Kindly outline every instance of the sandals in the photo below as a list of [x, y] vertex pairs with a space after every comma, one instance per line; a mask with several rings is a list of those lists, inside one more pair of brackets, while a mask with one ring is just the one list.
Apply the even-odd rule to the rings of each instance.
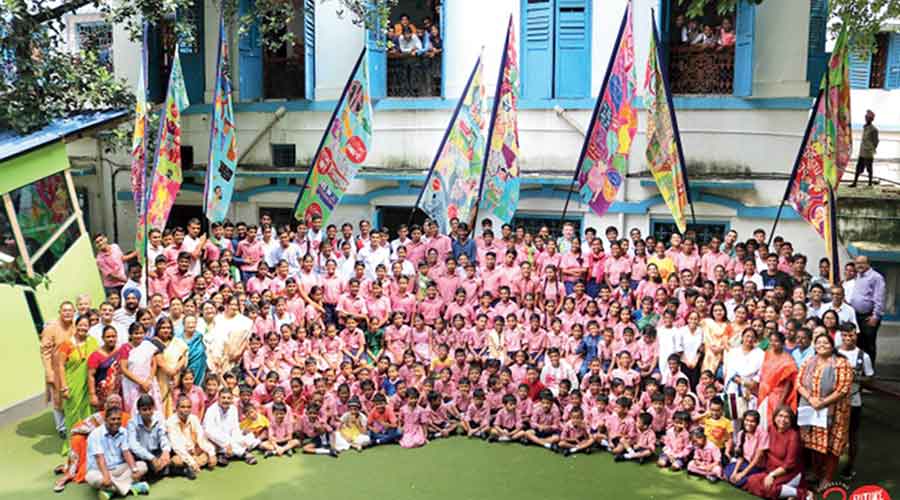
[[255, 465], [258, 463], [256, 458], [250, 454], [248, 453], [245, 458], [245, 462], [249, 465]]

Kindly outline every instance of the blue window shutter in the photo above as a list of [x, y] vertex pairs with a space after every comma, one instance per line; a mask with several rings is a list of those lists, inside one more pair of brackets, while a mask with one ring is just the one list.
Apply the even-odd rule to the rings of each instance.
[[891, 33], [888, 47], [885, 80], [885, 89], [896, 89], [900, 88], [900, 33]]
[[672, 20], [672, 4], [674, 0], [659, 0], [659, 8], [657, 17], [659, 40], [659, 50], [661, 55], [659, 63], [665, 68], [668, 75], [669, 52], [672, 36], [671, 32]]
[[807, 79], [810, 83], [810, 91], [811, 95], [816, 95], [820, 86], [820, 82], [827, 66], [828, 58], [828, 53], [826, 53], [826, 33], [828, 13], [828, 0], [811, 0], [809, 19], [808, 52], [807, 67]]
[[[263, 89], [263, 78], [262, 49], [259, 28], [255, 21], [247, 29], [245, 33], [239, 36], [239, 89], [241, 101], [253, 101], [262, 99]], [[254, 4], [254, 0], [239, 0], [239, 12], [241, 16], [251, 14]]]
[[522, 75], [522, 94], [525, 99], [549, 99], [553, 97], [553, 46], [554, 8], [552, 0], [523, 0], [522, 9], [523, 14], [521, 71]]
[[577, 98], [586, 97], [590, 94], [591, 70], [588, 0], [557, 0], [555, 40], [555, 96], [559, 98]]
[[754, 58], [754, 52], [753, 48], [755, 35], [755, 5], [746, 0], [738, 0], [736, 19], [736, 37], [733, 88], [733, 95], [745, 97], [752, 95]]
[[315, 94], [315, 9], [316, 0], [304, 0], [304, 51], [305, 63], [304, 67], [305, 79], [305, 97], [310, 100], [314, 100]]
[[[386, 34], [382, 31], [367, 30], [366, 45], [367, 43], [367, 58], [370, 96], [374, 100], [382, 99], [386, 97], [387, 80]], [[369, 5], [372, 6], [372, 1], [370, 0]]]
[[190, 103], [197, 104], [204, 102], [205, 83], [204, 44], [204, 2], [200, 0], [194, 0], [193, 5], [189, 12], [179, 12], [179, 17], [188, 20], [193, 25], [194, 33], [193, 44], [182, 43], [180, 47], [180, 59], [185, 82], [185, 87]]
[[851, 88], [860, 89], [869, 89], [871, 73], [871, 53], [859, 54], [856, 50], [851, 50], [849, 56], [849, 76]]

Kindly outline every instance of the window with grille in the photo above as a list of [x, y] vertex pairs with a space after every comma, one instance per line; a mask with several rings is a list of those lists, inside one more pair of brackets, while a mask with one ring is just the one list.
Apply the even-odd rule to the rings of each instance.
[[77, 46], [80, 51], [91, 51], [96, 53], [101, 63], [106, 66], [111, 70], [113, 65], [112, 50], [112, 25], [103, 21], [95, 21], [93, 22], [84, 22], [76, 24], [76, 38]]

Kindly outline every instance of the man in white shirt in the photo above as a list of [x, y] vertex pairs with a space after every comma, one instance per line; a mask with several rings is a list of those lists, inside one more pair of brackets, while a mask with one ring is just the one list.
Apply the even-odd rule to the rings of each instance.
[[540, 375], [540, 382], [552, 392], [555, 396], [559, 394], [559, 386], [562, 380], [569, 380], [571, 384], [572, 389], [578, 389], [578, 379], [574, 369], [565, 361], [560, 359], [560, 353], [558, 348], [550, 348], [548, 351], [549, 362], [544, 365]]
[[821, 313], [817, 316], [821, 317], [825, 311], [832, 310], [832, 309], [836, 311], [839, 319], [839, 323], [849, 322], [859, 328], [856, 317], [855, 311], [852, 306], [844, 301], [845, 295], [845, 289], [841, 286], [836, 286], [831, 288], [832, 302], [824, 304]]
[[278, 241], [278, 245], [268, 252], [266, 259], [267, 263], [272, 262], [276, 264], [282, 260], [287, 261], [289, 268], [289, 276], [296, 276], [300, 272], [302, 256], [300, 249], [295, 243], [291, 241], [290, 234], [288, 231], [283, 231], [279, 234]]
[[823, 286], [819, 284], [814, 284], [810, 286], [809, 295], [809, 301], [807, 304], [807, 317], [817, 317], [821, 318], [824, 313], [828, 310], [827, 304], [823, 302], [825, 291]]
[[381, 245], [381, 233], [373, 230], [370, 235], [370, 244], [364, 247], [358, 252], [357, 259], [365, 264], [365, 277], [370, 280], [376, 279], [376, 269], [379, 264], [383, 264], [388, 271], [390, 270], [390, 250], [386, 247]]
[[418, 53], [422, 50], [422, 43], [418, 36], [414, 34], [409, 26], [405, 26], [398, 43], [400, 52], [409, 55], [414, 55]]
[[862, 409], [861, 382], [865, 382], [875, 374], [873, 364], [869, 355], [857, 346], [858, 334], [856, 328], [848, 328], [841, 332], [842, 342], [838, 347], [838, 353], [844, 356], [854, 370], [854, 377], [851, 386], [850, 397], [849, 452], [849, 458], [841, 476], [847, 479], [852, 479], [855, 475], [854, 467], [857, 456]]
[[122, 345], [128, 341], [128, 329], [119, 324], [114, 321], [114, 310], [112, 305], [107, 302], [103, 302], [99, 307], [100, 322], [89, 329], [88, 334], [96, 339], [99, 345], [103, 345], [103, 330], [108, 326], [113, 327], [117, 333], [117, 347]]
[[408, 227], [405, 223], [399, 226], [397, 233], [398, 233], [398, 238], [393, 240], [390, 244], [391, 248], [391, 260], [394, 261], [398, 260], [397, 250], [400, 246], [404, 246], [412, 240], [408, 236]]
[[248, 465], [255, 465], [257, 461], [250, 451], [260, 445], [260, 440], [252, 434], [244, 434], [240, 427], [237, 408], [233, 404], [233, 394], [229, 388], [223, 387], [219, 394], [218, 401], [211, 406], [206, 412], [203, 421], [203, 427], [207, 438], [215, 445], [219, 459], [219, 463], [223, 465], [227, 464], [229, 458], [243, 459]]
[[201, 225], [199, 219], [193, 218], [188, 222], [187, 229], [187, 233], [184, 238], [182, 246], [182, 250], [191, 253], [191, 266], [188, 271], [189, 275], [196, 276], [200, 275], [200, 265], [202, 250], [206, 243], [207, 239], [206, 234], [200, 235]]
[[845, 298], [849, 297], [853, 297], [853, 294], [856, 282], [857, 271], [854, 263], [851, 262], [845, 265], [845, 278], [842, 284], [843, 289]]
[[354, 270], [356, 262], [356, 257], [352, 249], [351, 243], [347, 241], [341, 242], [341, 254], [336, 259], [338, 266], [336, 273], [344, 283], [354, 276]]

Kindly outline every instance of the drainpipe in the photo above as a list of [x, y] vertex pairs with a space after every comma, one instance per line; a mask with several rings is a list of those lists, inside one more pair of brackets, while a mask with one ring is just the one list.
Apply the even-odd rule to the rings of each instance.
[[286, 108], [281, 105], [276, 111], [268, 123], [257, 134], [250, 143], [248, 147], [246, 147], [238, 159], [237, 165], [240, 165], [246, 157], [260, 141], [264, 135], [270, 131], [279, 120], [285, 116], [286, 112]]

